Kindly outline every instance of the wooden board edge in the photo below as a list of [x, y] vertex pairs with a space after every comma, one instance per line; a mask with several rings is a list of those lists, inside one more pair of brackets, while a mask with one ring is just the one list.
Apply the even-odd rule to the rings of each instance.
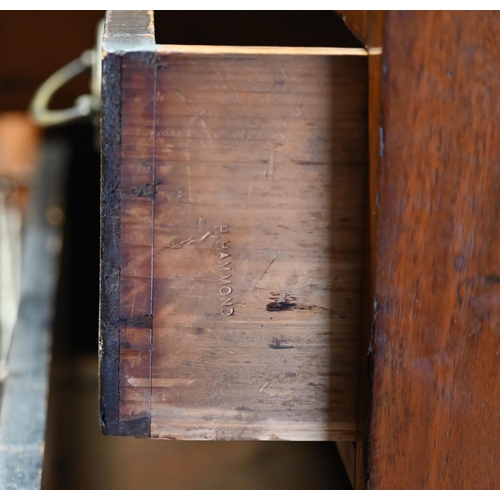
[[369, 159], [368, 195], [368, 230], [366, 254], [367, 258], [367, 288], [364, 317], [365, 317], [363, 336], [364, 344], [363, 366], [364, 374], [360, 393], [361, 402], [359, 415], [360, 426], [363, 431], [356, 447], [356, 489], [370, 489], [370, 443], [373, 402], [372, 397], [374, 374], [373, 346], [376, 318], [378, 307], [376, 297], [377, 241], [377, 234], [379, 223], [378, 213], [379, 197], [379, 180], [383, 150], [383, 139], [381, 131], [383, 68], [384, 23], [385, 19], [383, 11], [370, 11], [369, 40], [370, 47], [380, 48], [380, 50], [369, 49], [370, 53], [368, 60], [369, 97], [368, 123]]
[[120, 420], [120, 281], [121, 249], [120, 226], [121, 200], [120, 192], [121, 160], [122, 65], [124, 53], [128, 56], [135, 51], [154, 52], [155, 44], [153, 11], [120, 11], [108, 10], [106, 15], [102, 45], [101, 151], [101, 228], [100, 251], [100, 298], [99, 321], [99, 384], [100, 428], [104, 435], [150, 437], [151, 415], [125, 420]]
[[102, 89], [101, 124], [101, 224], [100, 255], [99, 361], [100, 427], [104, 435], [131, 436], [149, 438], [151, 429], [151, 414], [143, 415], [133, 418], [121, 418], [120, 413], [120, 382], [121, 346], [120, 333], [121, 325], [129, 322], [131, 318], [123, 318], [121, 310], [121, 201], [122, 113], [123, 102], [122, 83], [124, 64], [134, 60], [152, 62], [157, 57], [153, 51], [128, 51], [124, 53], [114, 53], [103, 50], [102, 71], [103, 84]]
[[122, 74], [122, 58], [119, 54], [107, 53], [103, 60], [102, 126], [101, 131], [102, 150], [101, 167], [101, 228], [100, 251], [100, 296], [99, 341], [99, 365], [100, 423], [101, 431], [106, 435], [149, 437], [150, 431], [150, 416], [120, 421], [119, 407], [120, 401], [120, 228], [121, 199], [120, 195], [121, 123], [122, 96], [121, 92]]
[[382, 73], [382, 56], [384, 17], [383, 11], [337, 11], [350, 31], [368, 48], [368, 174], [366, 194], [367, 203], [365, 209], [366, 231], [364, 247], [364, 279], [361, 341], [359, 362], [358, 413], [357, 437], [354, 443], [354, 460], [353, 485], [355, 489], [366, 489], [370, 487], [369, 472], [369, 445], [371, 418], [373, 373], [372, 342], [376, 311], [375, 291], [376, 247], [376, 233], [378, 224], [377, 207], [378, 179], [380, 168], [381, 140], [380, 136]]
[[285, 47], [279, 46], [275, 47], [271, 46], [228, 46], [194, 45], [181, 45], [169, 44], [167, 45], [156, 45], [156, 48], [160, 54], [166, 55], [173, 54], [217, 55], [299, 55], [348, 56], [356, 56], [367, 57], [368, 51], [363, 48], [323, 47]]
[[121, 108], [121, 59], [119, 55], [108, 53], [102, 61], [103, 71], [101, 129], [101, 187], [100, 268], [99, 347], [99, 382], [100, 404], [100, 424], [102, 432], [107, 435], [117, 433], [119, 409], [119, 337], [120, 289], [120, 195], [119, 188], [120, 184]]

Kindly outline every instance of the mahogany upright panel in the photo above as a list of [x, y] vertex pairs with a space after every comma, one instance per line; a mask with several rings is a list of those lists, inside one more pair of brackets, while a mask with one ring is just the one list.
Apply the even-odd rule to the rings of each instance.
[[369, 478], [370, 488], [500, 488], [500, 374], [500, 230], [500, 143], [497, 127], [500, 115], [500, 85], [499, 12], [387, 12], [385, 26], [380, 155], [381, 159], [377, 193], [378, 225], [376, 232], [375, 309], [373, 340], [373, 380]]

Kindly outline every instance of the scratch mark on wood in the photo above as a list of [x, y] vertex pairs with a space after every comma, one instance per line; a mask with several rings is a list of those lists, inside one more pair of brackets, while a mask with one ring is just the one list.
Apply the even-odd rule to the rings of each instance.
[[210, 133], [206, 124], [204, 120], [200, 118], [200, 122], [206, 133], [209, 138], [212, 139], [212, 135]]
[[189, 203], [192, 203], [193, 201], [192, 197], [191, 174], [190, 167], [188, 164], [187, 168], [188, 186], [188, 197]]
[[274, 387], [268, 382], [263, 385], [259, 392], [266, 394], [271, 397], [273, 397], [279, 393], [280, 389], [276, 387]]
[[209, 231], [203, 235], [198, 241], [198, 242], [202, 242], [203, 241], [212, 234], [211, 231]]
[[271, 151], [269, 164], [267, 173], [266, 177], [270, 177], [271, 179], [272, 180], [274, 172], [274, 166], [275, 154], [274, 150], [272, 151]]
[[211, 231], [206, 232], [201, 238], [197, 239], [190, 237], [182, 241], [177, 243], [173, 243], [170, 247], [170, 248], [175, 249], [181, 249], [186, 245], [190, 245], [199, 243], [203, 241], [207, 238], [212, 234]]
[[274, 263], [280, 252], [280, 250], [278, 250], [272, 259], [270, 263], [258, 279], [255, 286], [257, 285], [268, 271], [272, 264]]

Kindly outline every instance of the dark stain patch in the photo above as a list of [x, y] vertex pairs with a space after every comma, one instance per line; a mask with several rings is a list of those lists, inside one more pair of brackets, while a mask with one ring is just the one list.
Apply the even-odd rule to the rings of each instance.
[[143, 328], [147, 328], [152, 329], [152, 323], [153, 319], [152, 315], [142, 315], [134, 318], [123, 318], [119, 320], [120, 324], [124, 325], [128, 325], [134, 327]]
[[286, 293], [270, 292], [269, 300], [272, 301], [266, 305], [266, 311], [271, 312], [276, 312], [296, 310], [307, 310], [311, 311], [318, 310], [330, 311], [330, 315], [332, 312], [329, 308], [321, 306], [315, 305], [307, 305], [299, 303], [297, 297], [293, 295]]
[[500, 282], [500, 277], [495, 275], [487, 275], [483, 278], [485, 285], [492, 285], [499, 284]]
[[281, 302], [270, 302], [266, 307], [266, 311], [271, 312], [277, 312], [293, 310], [296, 306], [297, 304], [293, 302], [279, 301]]
[[318, 309], [327, 310], [329, 309], [322, 306], [310, 305], [312, 306], [305, 306], [301, 305], [297, 307], [297, 309], [304, 310], [311, 310]]
[[195, 333], [199, 335], [203, 334], [204, 333], [204, 329], [203, 329], [199, 327], [197, 329], [196, 327]]
[[243, 406], [239, 407], [237, 407], [236, 410], [241, 411], [253, 411], [253, 410], [247, 407]]
[[160, 184], [161, 183], [155, 183], [153, 184], [143, 184], [134, 188], [130, 189], [127, 193], [130, 194], [140, 197], [146, 197], [153, 198], [156, 193], [157, 195], [156, 186]]
[[282, 345], [282, 343], [287, 341], [282, 337], [283, 338], [274, 337], [269, 345], [270, 348], [275, 349], [292, 349], [295, 347], [293, 346], [288, 346]]
[[323, 162], [305, 161], [292, 161], [292, 163], [299, 165], [305, 165], [303, 166], [314, 165], [322, 165], [326, 164]]
[[119, 431], [119, 435], [124, 436], [132, 436], [146, 438], [150, 438], [150, 427], [151, 421], [150, 416], [145, 416], [127, 420], [120, 420], [118, 423]]

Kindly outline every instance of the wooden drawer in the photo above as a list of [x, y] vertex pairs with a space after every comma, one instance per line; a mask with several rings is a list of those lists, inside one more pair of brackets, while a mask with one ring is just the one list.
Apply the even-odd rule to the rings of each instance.
[[174, 439], [356, 440], [358, 363], [360, 345], [365, 183], [367, 170], [367, 59], [365, 49], [277, 47], [182, 46], [158, 45], [154, 41], [152, 13], [108, 13], [103, 49], [101, 301], [100, 336], [102, 430], [108, 434]]

